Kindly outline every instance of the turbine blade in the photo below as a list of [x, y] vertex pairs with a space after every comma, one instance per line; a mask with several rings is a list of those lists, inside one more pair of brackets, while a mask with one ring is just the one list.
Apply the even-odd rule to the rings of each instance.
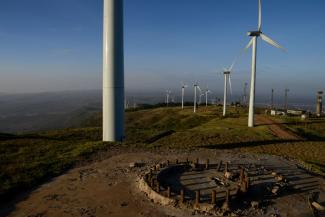
[[262, 40], [263, 40], [269, 44], [279, 49], [281, 49], [286, 52], [287, 52], [287, 50], [276, 42], [264, 34], [261, 34], [260, 36]]
[[252, 46], [254, 38], [252, 38], [247, 45], [244, 50], [245, 51], [246, 51]]
[[258, 24], [258, 30], [261, 31], [262, 23], [262, 5], [261, 0], [259, 0], [259, 9]]
[[230, 73], [231, 72], [237, 60], [237, 58], [235, 58], [232, 63], [232, 64], [229, 69]]
[[201, 92], [202, 92], [201, 88], [197, 85], [198, 90]]

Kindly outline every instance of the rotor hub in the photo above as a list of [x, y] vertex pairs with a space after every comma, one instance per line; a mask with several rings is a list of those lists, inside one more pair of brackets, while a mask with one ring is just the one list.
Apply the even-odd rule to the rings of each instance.
[[246, 34], [249, 36], [254, 37], [258, 37], [263, 33], [261, 31], [251, 31]]

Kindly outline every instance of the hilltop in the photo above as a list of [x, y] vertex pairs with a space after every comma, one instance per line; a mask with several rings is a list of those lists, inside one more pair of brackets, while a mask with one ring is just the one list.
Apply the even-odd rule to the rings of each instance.
[[[201, 107], [198, 113], [193, 114], [191, 106], [182, 111], [179, 107], [165, 108], [157, 108], [141, 110], [131, 110], [126, 112], [126, 140], [123, 144], [107, 143], [101, 142], [101, 116], [98, 112], [91, 116], [79, 116], [79, 128], [73, 128], [28, 134], [0, 134], [0, 153], [1, 161], [0, 190], [2, 194], [34, 186], [52, 177], [60, 174], [80, 162], [91, 159], [95, 155], [99, 153], [105, 153], [113, 147], [132, 149], [152, 150], [167, 149], [191, 150], [199, 148], [226, 150], [233, 150], [241, 152], [263, 153], [279, 155], [296, 159], [309, 165], [316, 171], [324, 173], [325, 160], [323, 155], [325, 147], [324, 133], [325, 127], [324, 121], [309, 123], [304, 123], [294, 119], [283, 119], [273, 120], [269, 117], [259, 114], [258, 127], [250, 129], [246, 126], [247, 119], [245, 108], [231, 108], [230, 114], [225, 118], [221, 117], [221, 107], [207, 107]], [[294, 137], [283, 137], [276, 131], [280, 129], [288, 133]]]

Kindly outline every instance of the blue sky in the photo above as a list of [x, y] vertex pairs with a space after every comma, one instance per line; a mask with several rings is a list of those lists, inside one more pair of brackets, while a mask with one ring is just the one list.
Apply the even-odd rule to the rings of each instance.
[[[247, 31], [257, 29], [257, 0], [125, 0], [125, 64], [126, 90], [131, 91], [163, 91], [168, 88], [178, 90], [180, 80], [191, 84], [196, 80], [203, 86], [207, 85], [216, 93], [221, 93], [223, 86], [223, 77], [216, 72], [229, 65], [240, 51], [248, 42]], [[102, 37], [102, 0], [0, 0], [0, 92], [35, 92], [69, 90], [101, 89], [101, 71], [102, 55], [101, 45]], [[259, 41], [258, 48], [257, 87], [258, 94], [270, 93], [270, 88], [274, 88], [281, 93], [286, 87], [291, 89], [291, 94], [302, 95], [313, 95], [317, 89], [325, 89], [325, 12], [325, 2], [321, 0], [263, 0], [263, 32], [288, 49], [288, 54]], [[250, 52], [240, 57], [233, 73], [232, 80], [234, 92], [240, 93], [244, 82], [249, 81], [250, 75]]]

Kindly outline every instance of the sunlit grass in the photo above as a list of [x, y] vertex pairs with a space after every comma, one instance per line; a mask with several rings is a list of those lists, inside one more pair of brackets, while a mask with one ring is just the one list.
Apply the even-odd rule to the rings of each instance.
[[[232, 149], [244, 152], [263, 153], [279, 155], [297, 159], [311, 164], [320, 171], [324, 171], [325, 140], [320, 139], [325, 136], [325, 121], [310, 122], [307, 127], [305, 122], [301, 122], [296, 119], [281, 119], [284, 126], [303, 137], [313, 135], [313, 141], [282, 141], [271, 133], [267, 125], [258, 126], [254, 128], [247, 128], [247, 111], [241, 108], [230, 107], [228, 117], [222, 117], [222, 107], [210, 106], [206, 108], [201, 106], [195, 115], [192, 107], [186, 107], [183, 111], [178, 107], [148, 109], [126, 112], [126, 140], [122, 145], [127, 146], [137, 146], [143, 148], [166, 148], [189, 149], [197, 148]], [[58, 130], [32, 134], [14, 135], [0, 134], [0, 193], [15, 189], [32, 186], [50, 177], [60, 174], [80, 160], [85, 160], [95, 153], [102, 150], [109, 150], [110, 144], [101, 142], [101, 115], [97, 114], [83, 121], [82, 128]], [[152, 138], [172, 129], [172, 133], [150, 142]]]

